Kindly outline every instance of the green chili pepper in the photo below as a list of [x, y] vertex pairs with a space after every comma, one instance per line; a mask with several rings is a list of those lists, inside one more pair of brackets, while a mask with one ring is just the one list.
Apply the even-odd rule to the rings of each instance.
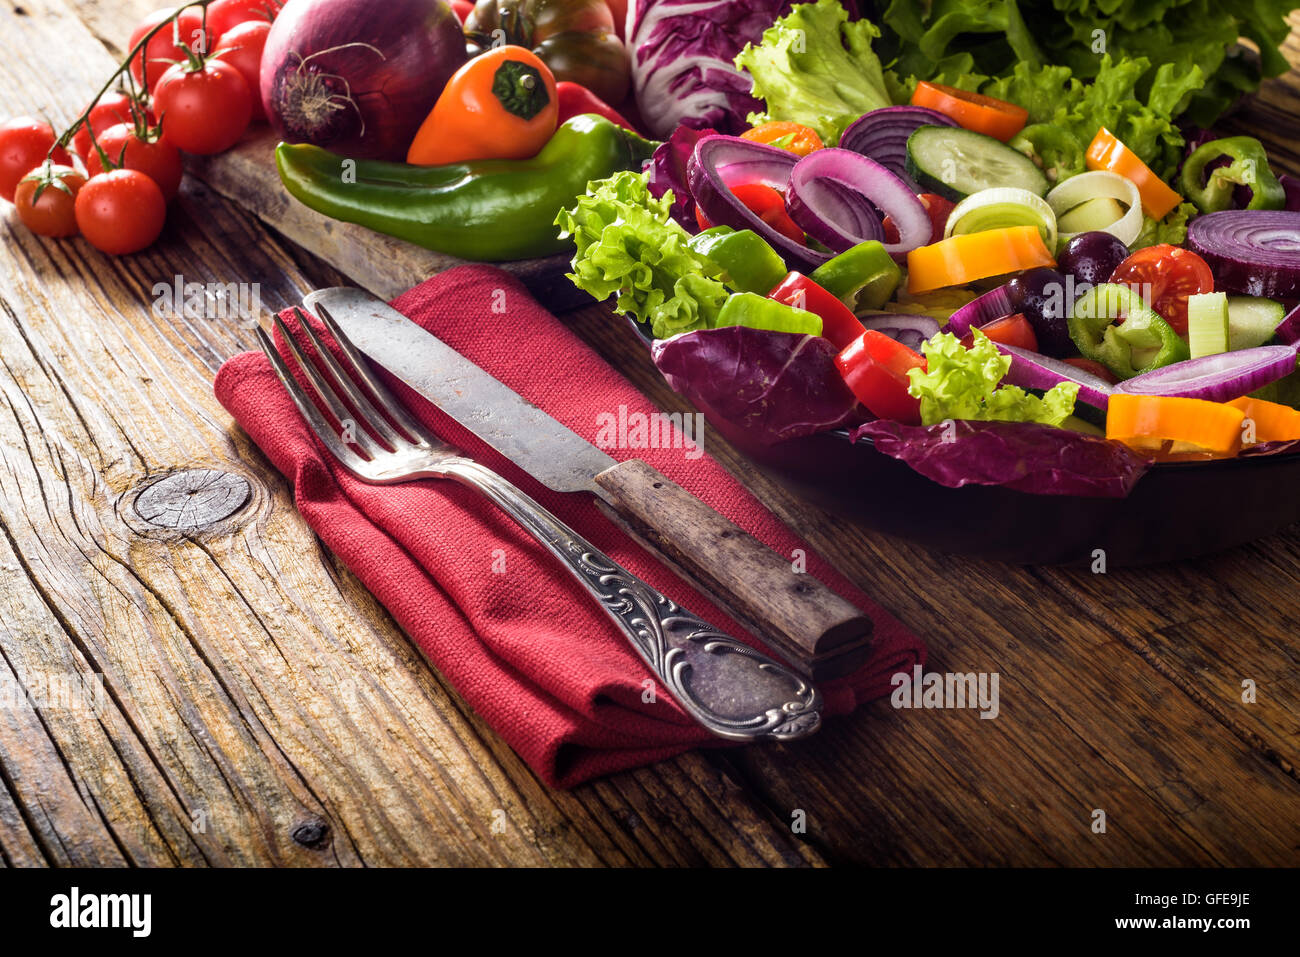
[[583, 114], [564, 122], [537, 156], [524, 160], [482, 160], [428, 167], [378, 161], [350, 160], [312, 145], [280, 143], [276, 151], [277, 167], [286, 189], [303, 204], [332, 218], [353, 222], [439, 252], [477, 261], [502, 261], [551, 255], [571, 248], [571, 241], [558, 239], [553, 223], [558, 212], [584, 193], [589, 181], [602, 179], [622, 170], [638, 171], [657, 145], [599, 116]]
[[737, 292], [749, 292], [765, 295], [781, 282], [788, 269], [780, 256], [762, 237], [750, 230], [735, 231], [723, 225], [701, 232], [688, 242], [694, 250], [720, 266], [726, 274], [723, 281]]
[[[1187, 344], [1161, 316], [1156, 312], [1130, 287], [1118, 284], [1099, 284], [1078, 299], [1067, 322], [1070, 335], [1084, 357], [1102, 363], [1120, 378], [1129, 378], [1191, 357]], [[1115, 320], [1123, 318], [1122, 323], [1116, 325]]]
[[[1223, 211], [1232, 207], [1234, 190], [1238, 185], [1250, 188], [1253, 194], [1246, 209], [1282, 209], [1285, 205], [1285, 189], [1271, 171], [1265, 149], [1257, 139], [1246, 136], [1237, 136], [1208, 141], [1192, 153], [1184, 163], [1181, 178], [1182, 192], [1204, 213]], [[1230, 164], [1211, 170], [1207, 177], [1205, 170], [1211, 163], [1224, 158], [1231, 160]]]
[[822, 320], [818, 315], [754, 293], [735, 293], [727, 299], [717, 317], [714, 327], [741, 326], [774, 331], [821, 336], [822, 331]]
[[1032, 159], [1044, 172], [1052, 182], [1058, 182], [1083, 172], [1085, 168], [1084, 148], [1075, 135], [1061, 127], [1046, 123], [1027, 125], [1007, 144]]
[[902, 274], [897, 264], [879, 241], [871, 240], [854, 246], [817, 267], [808, 277], [829, 292], [851, 309], [878, 309], [891, 298], [900, 283]]

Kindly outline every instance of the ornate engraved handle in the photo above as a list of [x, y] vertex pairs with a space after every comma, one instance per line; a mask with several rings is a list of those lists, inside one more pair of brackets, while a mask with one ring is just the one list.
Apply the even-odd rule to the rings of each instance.
[[733, 638], [678, 605], [611, 559], [518, 489], [492, 471], [468, 459], [456, 458], [441, 464], [438, 474], [476, 489], [508, 513], [564, 564], [605, 610], [678, 703], [712, 733], [728, 739], [749, 741], [766, 738], [792, 740], [812, 734], [820, 727], [820, 693], [807, 680], [784, 665]]

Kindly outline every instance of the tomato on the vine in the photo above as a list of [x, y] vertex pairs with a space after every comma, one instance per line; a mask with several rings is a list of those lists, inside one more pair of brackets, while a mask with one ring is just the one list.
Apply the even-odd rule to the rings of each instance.
[[[12, 119], [0, 125], [0, 196], [12, 203], [19, 181], [27, 174], [42, 164], [57, 138], [54, 130], [47, 122], [25, 116]], [[57, 164], [70, 165], [73, 160], [64, 148], [56, 148], [51, 156]]]
[[75, 214], [75, 199], [87, 178], [71, 166], [50, 164], [38, 167], [21, 179], [15, 193], [14, 202], [19, 220], [36, 234], [53, 237], [65, 237], [77, 235], [78, 229]]
[[[151, 94], [171, 64], [185, 61], [187, 52], [206, 53], [211, 49], [211, 28], [205, 38], [203, 27], [203, 12], [201, 7], [187, 7], [176, 15], [175, 22], [164, 27], [149, 41], [140, 55], [133, 58], [130, 65], [130, 72], [138, 85], [145, 86]], [[131, 34], [127, 49], [133, 49], [147, 33], [173, 15], [175, 8], [163, 8], [155, 11], [144, 18]], [[148, 80], [147, 87], [144, 81], [146, 64]]]
[[1179, 335], [1186, 335], [1188, 327], [1187, 313], [1189, 295], [1208, 293], [1214, 291], [1214, 276], [1208, 264], [1198, 255], [1190, 250], [1168, 244], [1160, 244], [1139, 250], [1121, 262], [1109, 278], [1109, 282], [1136, 287], [1148, 304], [1167, 321]]
[[264, 121], [266, 117], [260, 93], [260, 64], [267, 37], [271, 28], [270, 21], [250, 20], [236, 25], [221, 36], [212, 57], [231, 65], [242, 75], [249, 90], [252, 122]]
[[208, 29], [217, 45], [229, 31], [244, 23], [251, 22], [271, 23], [279, 13], [283, 5], [282, 0], [215, 0], [209, 6], [207, 12]]
[[[150, 131], [142, 139], [133, 125], [123, 123], [110, 128], [99, 135], [97, 142], [112, 166], [138, 170], [151, 178], [163, 193], [164, 199], [170, 201], [177, 193], [184, 172], [180, 152], [164, 132]], [[86, 163], [87, 173], [93, 177], [105, 171], [99, 151], [93, 149]]]
[[[93, 152], [92, 137], [98, 138], [99, 134], [108, 129], [122, 123], [131, 124], [135, 121], [132, 112], [132, 99], [128, 94], [118, 91], [105, 93], [90, 110], [87, 121], [78, 128], [73, 137], [72, 142], [73, 151], [87, 162]], [[140, 106], [148, 122], [153, 122], [153, 112]]]
[[165, 220], [166, 204], [160, 189], [147, 175], [136, 170], [120, 169], [94, 176], [82, 186], [74, 201], [76, 224], [85, 238], [99, 250], [116, 256], [139, 251], [154, 242], [161, 233]]
[[163, 119], [167, 135], [176, 146], [190, 153], [208, 155], [221, 152], [238, 142], [251, 120], [251, 94], [243, 77], [234, 66], [217, 59], [209, 59], [197, 70], [181, 62], [169, 68], [155, 89], [155, 109]]

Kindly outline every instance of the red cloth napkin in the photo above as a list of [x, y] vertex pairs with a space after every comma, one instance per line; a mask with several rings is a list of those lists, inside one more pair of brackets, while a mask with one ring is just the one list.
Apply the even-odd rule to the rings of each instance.
[[[548, 785], [562, 787], [666, 758], [696, 746], [725, 744], [700, 728], [666, 695], [642, 701], [649, 670], [581, 587], [539, 546], [475, 492], [443, 479], [377, 487], [357, 481], [325, 453], [260, 353], [244, 353], [223, 364], [215, 381], [215, 395], [294, 487], [296, 505], [308, 524], [382, 602], [441, 673]], [[599, 412], [656, 412], [651, 403], [527, 293], [515, 278], [493, 267], [469, 265], [433, 277], [392, 302], [398, 309], [588, 440], [595, 441]], [[875, 649], [869, 663], [851, 676], [822, 684], [826, 715], [842, 714], [891, 690], [891, 676], [924, 661], [924, 649], [913, 634], [810, 550], [708, 455], [688, 461], [681, 448], [609, 450], [617, 458], [640, 457], [782, 554], [805, 548], [808, 572], [866, 611], [875, 623]], [[590, 495], [555, 493], [542, 486], [398, 381], [386, 377], [395, 394], [433, 432], [515, 483], [616, 560], [685, 607], [743, 640], [754, 641], [732, 619], [640, 548], [597, 510]]]

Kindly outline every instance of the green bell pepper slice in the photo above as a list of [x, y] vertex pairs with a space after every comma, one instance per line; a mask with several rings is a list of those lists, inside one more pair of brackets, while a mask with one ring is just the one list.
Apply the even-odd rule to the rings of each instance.
[[901, 270], [880, 241], [869, 240], [852, 247], [817, 267], [808, 278], [836, 297], [852, 310], [878, 309], [890, 300], [902, 279]]
[[[1084, 357], [1102, 363], [1118, 377], [1125, 379], [1190, 358], [1188, 345], [1162, 317], [1128, 286], [1107, 283], [1095, 286], [1077, 300], [1067, 321], [1069, 334]], [[1123, 322], [1117, 325], [1115, 320], [1123, 318]]]
[[724, 272], [723, 282], [737, 292], [755, 293], [764, 296], [783, 280], [788, 270], [782, 258], [762, 237], [750, 230], [737, 231], [725, 226], [715, 226], [691, 238], [689, 245], [697, 252], [720, 266]]
[[[1285, 207], [1285, 189], [1270, 169], [1266, 151], [1257, 139], [1247, 136], [1237, 136], [1208, 141], [1192, 153], [1185, 161], [1181, 176], [1182, 191], [1203, 214], [1231, 209], [1235, 187], [1241, 185], [1249, 187], [1253, 195], [1246, 208], [1252, 210], [1276, 210]], [[1213, 162], [1227, 157], [1231, 162], [1206, 174], [1205, 170]]]
[[745, 292], [734, 294], [727, 299], [717, 317], [714, 327], [740, 326], [773, 331], [821, 336], [823, 326], [822, 319], [814, 313], [776, 301], [755, 293]]

